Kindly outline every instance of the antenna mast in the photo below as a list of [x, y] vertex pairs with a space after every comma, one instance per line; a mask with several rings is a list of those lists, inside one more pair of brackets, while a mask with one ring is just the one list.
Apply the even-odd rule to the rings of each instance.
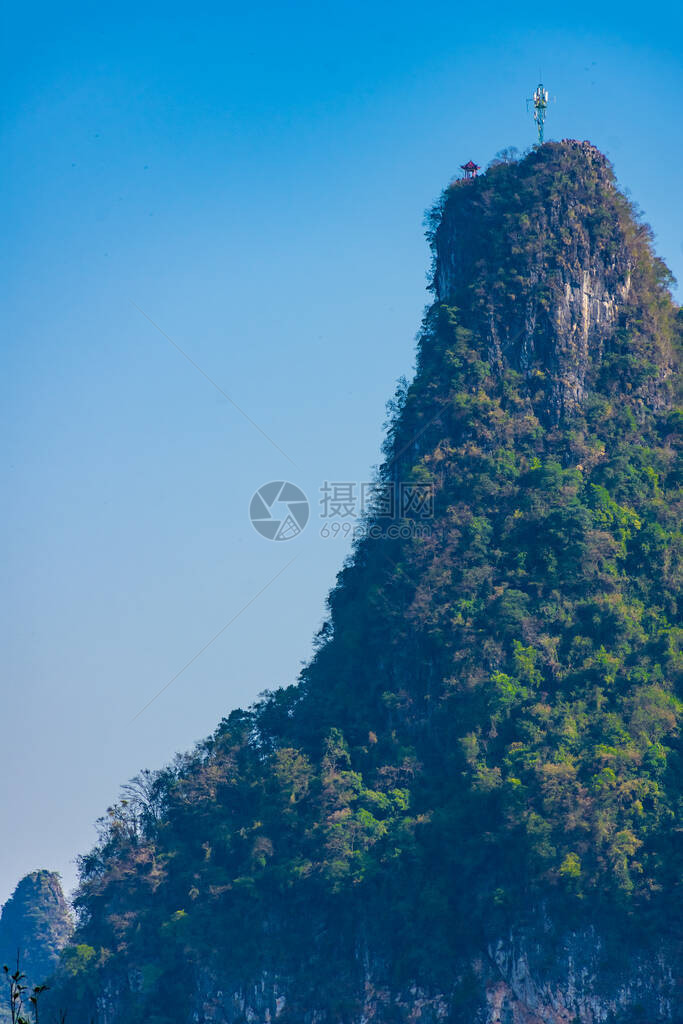
[[529, 105], [533, 102], [534, 118], [537, 125], [539, 144], [542, 144], [544, 140], [544, 126], [549, 100], [549, 95], [548, 90], [544, 88], [543, 84], [539, 83], [534, 93], [532, 98], [527, 100], [527, 110], [529, 110]]

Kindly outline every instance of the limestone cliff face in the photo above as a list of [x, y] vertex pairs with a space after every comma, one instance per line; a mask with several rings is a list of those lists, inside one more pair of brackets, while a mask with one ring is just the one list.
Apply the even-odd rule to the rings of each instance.
[[[435, 270], [433, 285], [437, 300], [467, 310], [473, 327], [488, 340], [490, 358], [506, 362], [527, 376], [545, 377], [544, 402], [538, 410], [546, 421], [556, 422], [581, 403], [587, 382], [599, 374], [605, 347], [628, 313], [639, 306], [640, 240], [630, 218], [623, 218], [624, 198], [614, 187], [614, 178], [606, 158], [589, 142], [566, 141], [544, 146], [519, 164], [493, 166], [485, 176], [455, 182], [446, 192], [437, 211], [438, 225], [434, 230]], [[657, 395], [648, 395], [651, 404], [657, 405]]]
[[485, 1005], [479, 1012], [480, 1024], [573, 1024], [577, 1020], [585, 1024], [622, 1020], [673, 1021], [677, 1020], [680, 991], [675, 974], [673, 950], [652, 951], [650, 955], [634, 955], [608, 944], [594, 927], [558, 937], [547, 922], [545, 928], [526, 933], [514, 931], [487, 947], [488, 973], [485, 989]]
[[[606, 943], [594, 928], [558, 936], [549, 921], [538, 931], [514, 930], [482, 948], [481, 955], [468, 962], [452, 964], [452, 985], [440, 992], [420, 986], [419, 979], [406, 989], [391, 984], [391, 964], [374, 958], [368, 949], [357, 950], [358, 997], [353, 1008], [347, 1005], [343, 1019], [348, 1024], [445, 1024], [638, 1024], [661, 1024], [680, 1021], [680, 979], [676, 977], [674, 950], [656, 951], [635, 957]], [[198, 1024], [329, 1024], [336, 1020], [323, 1001], [318, 1007], [307, 995], [302, 1003], [295, 978], [264, 974], [256, 984], [234, 988], [226, 978], [205, 970], [198, 975], [192, 1010], [185, 1020]], [[120, 1019], [116, 1000], [100, 1000], [100, 1024], [115, 1024]], [[127, 979], [133, 992], [139, 984], [138, 976]]]
[[45, 870], [39, 870], [26, 875], [19, 883], [11, 897], [4, 906], [0, 918], [0, 963], [15, 966], [18, 952], [21, 966], [32, 984], [41, 984], [55, 968], [61, 950], [67, 942], [73, 929], [71, 915], [63, 893], [59, 875]]
[[[197, 972], [191, 1006], [178, 1015], [177, 1024], [388, 1024], [673, 1024], [681, 1021], [681, 980], [676, 969], [677, 955], [673, 945], [661, 944], [633, 952], [633, 936], [623, 936], [623, 941], [606, 940], [594, 926], [572, 931], [558, 931], [542, 911], [533, 923], [511, 929], [496, 940], [482, 944], [479, 956], [449, 964], [450, 983], [442, 988], [426, 987], [417, 977], [411, 985], [397, 986], [392, 977], [392, 963], [360, 941], [353, 952], [356, 998], [342, 1002], [336, 1010], [330, 1010], [329, 993], [316, 994], [309, 975], [315, 976], [315, 965], [301, 961], [302, 975], [266, 971], [253, 983], [239, 984], [227, 962], [222, 970], [202, 968]], [[98, 1024], [117, 1024], [126, 1017], [123, 1009], [145, 986], [141, 972], [133, 970], [97, 1000]], [[344, 972], [347, 981], [349, 964], [344, 962]]]

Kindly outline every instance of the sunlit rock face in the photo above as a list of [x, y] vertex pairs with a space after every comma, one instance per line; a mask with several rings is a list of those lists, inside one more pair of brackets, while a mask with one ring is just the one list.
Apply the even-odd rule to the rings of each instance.
[[607, 342], [643, 298], [638, 292], [638, 236], [625, 212], [625, 199], [614, 187], [614, 177], [606, 158], [589, 142], [548, 143], [519, 163], [494, 165], [485, 176], [457, 181], [444, 193], [434, 233], [435, 267], [433, 286], [439, 302], [456, 305], [487, 344], [492, 359], [513, 367], [543, 385], [543, 401], [537, 411], [554, 422], [581, 403], [587, 383], [598, 376]]

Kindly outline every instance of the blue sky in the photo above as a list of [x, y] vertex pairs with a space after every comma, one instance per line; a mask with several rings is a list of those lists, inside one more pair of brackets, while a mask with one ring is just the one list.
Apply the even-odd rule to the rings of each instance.
[[[93, 823], [137, 769], [158, 766], [211, 731], [221, 717], [267, 688], [294, 681], [323, 617], [325, 595], [349, 546], [342, 539], [322, 539], [316, 506], [323, 481], [368, 481], [378, 459], [385, 405], [400, 375], [411, 373], [415, 335], [427, 297], [422, 214], [469, 157], [484, 165], [504, 146], [528, 147], [535, 136], [525, 105], [541, 73], [553, 97], [546, 137], [588, 138], [605, 151], [655, 230], [659, 252], [683, 281], [680, 179], [681, 15], [678, 5], [607, 4], [535, 5], [424, 3], [247, 4], [14, 7], [5, 11], [2, 62], [6, 75], [2, 105], [3, 331], [2, 414], [5, 548], [2, 785], [0, 815], [13, 826], [0, 852], [0, 901], [36, 866], [61, 870], [69, 887], [76, 878], [72, 859], [94, 841]], [[262, 539], [248, 521], [249, 499], [260, 484], [286, 477], [305, 489], [315, 510], [303, 535], [282, 545]], [[142, 715], [136, 713], [239, 612], [238, 617]], [[135, 307], [142, 309], [226, 394], [221, 394]], [[224, 395], [228, 395], [277, 445], [271, 444]]]

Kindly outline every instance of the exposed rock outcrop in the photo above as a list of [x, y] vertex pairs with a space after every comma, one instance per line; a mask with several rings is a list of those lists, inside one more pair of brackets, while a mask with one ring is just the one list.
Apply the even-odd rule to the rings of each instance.
[[[567, 141], [547, 144], [518, 165], [494, 167], [484, 176], [456, 181], [446, 192], [436, 212], [434, 288], [437, 300], [467, 310], [472, 325], [488, 338], [491, 358], [507, 361], [525, 375], [546, 376], [544, 417], [555, 422], [581, 403], [587, 382], [598, 374], [605, 347], [620, 323], [620, 314], [642, 297], [632, 293], [640, 262], [640, 237], [630, 217], [624, 217], [625, 199], [613, 186], [613, 175], [604, 154], [588, 142]], [[669, 366], [662, 368], [662, 383], [671, 371]]]
[[[369, 949], [357, 950], [358, 995], [353, 1004], [346, 1003], [343, 1017], [332, 1017], [328, 1006], [307, 994], [302, 1005], [296, 979], [265, 973], [256, 984], [234, 988], [229, 981], [229, 966], [222, 977], [206, 969], [198, 972], [192, 1010], [181, 1021], [196, 1024], [334, 1024], [342, 1020], [351, 1024], [593, 1024], [661, 1024], [680, 1021], [681, 980], [675, 972], [676, 954], [674, 947], [655, 949], [633, 955], [626, 939], [620, 945], [606, 940], [593, 928], [557, 935], [551, 923], [539, 917], [538, 927], [514, 930], [482, 949], [481, 956], [451, 966], [452, 985], [440, 992], [423, 986], [418, 981], [403, 989], [391, 981], [391, 963], [373, 958]], [[121, 1000], [111, 996], [100, 999], [100, 1024], [115, 1024], [120, 1018]], [[143, 979], [130, 976], [127, 981], [131, 992], [139, 991]]]

